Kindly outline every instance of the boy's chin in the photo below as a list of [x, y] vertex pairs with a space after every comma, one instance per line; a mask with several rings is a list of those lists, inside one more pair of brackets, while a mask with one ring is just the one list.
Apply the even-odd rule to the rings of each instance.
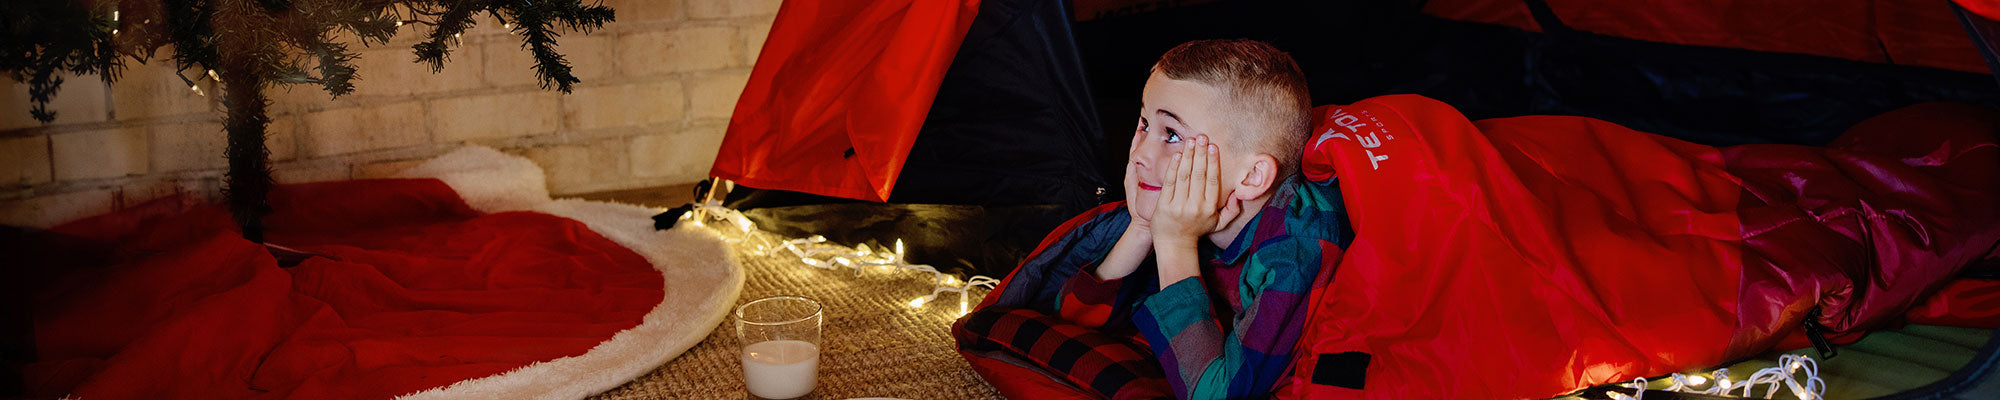
[[1142, 222], [1149, 222], [1156, 208], [1159, 197], [1157, 191], [1149, 191], [1141, 190], [1134, 185], [1128, 185], [1127, 190], [1127, 208], [1132, 217]]

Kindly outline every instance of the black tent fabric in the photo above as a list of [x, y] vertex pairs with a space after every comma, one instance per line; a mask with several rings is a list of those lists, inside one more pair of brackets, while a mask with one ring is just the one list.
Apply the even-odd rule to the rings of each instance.
[[1447, 102], [1475, 119], [1544, 114], [1586, 116], [1709, 145], [1756, 143], [1822, 144], [1859, 120], [1910, 104], [1931, 101], [1955, 101], [1991, 106], [2000, 105], [2000, 92], [1989, 75], [1919, 67], [1875, 64], [1827, 57], [1648, 42], [1558, 29], [1539, 34], [1506, 27], [1440, 19], [1421, 14], [1422, 2], [1376, 1], [1224, 1], [1078, 23], [1076, 30], [1111, 141], [1128, 132], [1128, 110], [1136, 109], [1145, 68], [1167, 48], [1193, 39], [1241, 37], [1265, 41], [1291, 53], [1307, 74], [1315, 104], [1343, 104], [1383, 94], [1420, 94]]
[[1099, 197], [1108, 180], [1092, 166], [1106, 143], [1070, 27], [1063, 0], [985, 0], [946, 76], [890, 199], [891, 203], [931, 203], [991, 205], [1060, 205], [1079, 212], [1104, 200]]

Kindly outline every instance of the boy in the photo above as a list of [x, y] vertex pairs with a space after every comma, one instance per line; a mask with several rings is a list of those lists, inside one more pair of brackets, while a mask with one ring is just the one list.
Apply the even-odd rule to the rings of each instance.
[[1302, 73], [1289, 56], [1264, 43], [1246, 40], [1208, 40], [1185, 43], [1166, 52], [1154, 67], [1145, 87], [1124, 180], [1127, 200], [1093, 209], [1058, 228], [978, 310], [955, 327], [962, 351], [993, 380], [991, 359], [1000, 359], [1062, 377], [1071, 385], [1114, 398], [1162, 396], [1168, 391], [1177, 398], [1235, 398], [1267, 396], [1286, 373], [1306, 315], [1307, 294], [1328, 275], [1350, 237], [1337, 188], [1331, 183], [1306, 183], [1298, 174], [1299, 160], [1310, 129], [1310, 102]]

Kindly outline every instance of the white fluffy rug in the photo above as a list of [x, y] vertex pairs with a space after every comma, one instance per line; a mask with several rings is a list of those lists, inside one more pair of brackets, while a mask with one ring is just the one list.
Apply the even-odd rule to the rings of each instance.
[[531, 161], [484, 147], [466, 147], [436, 158], [403, 172], [399, 177], [440, 179], [456, 190], [470, 206], [483, 212], [534, 211], [578, 220], [596, 232], [646, 257], [664, 277], [664, 299], [636, 327], [619, 333], [581, 355], [541, 362], [505, 373], [402, 396], [407, 399], [579, 399], [617, 387], [677, 357], [711, 333], [727, 315], [743, 287], [744, 271], [734, 252], [713, 232], [684, 226], [667, 231], [655, 231], [651, 217], [660, 211], [638, 206], [566, 199], [553, 201], [547, 193], [543, 171]]

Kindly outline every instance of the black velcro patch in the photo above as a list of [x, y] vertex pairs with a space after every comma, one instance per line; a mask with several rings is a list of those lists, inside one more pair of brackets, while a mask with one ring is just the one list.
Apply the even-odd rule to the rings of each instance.
[[1359, 352], [1344, 352], [1333, 354], [1319, 354], [1310, 383], [1360, 390], [1364, 389], [1367, 368], [1372, 358], [1371, 354]]

